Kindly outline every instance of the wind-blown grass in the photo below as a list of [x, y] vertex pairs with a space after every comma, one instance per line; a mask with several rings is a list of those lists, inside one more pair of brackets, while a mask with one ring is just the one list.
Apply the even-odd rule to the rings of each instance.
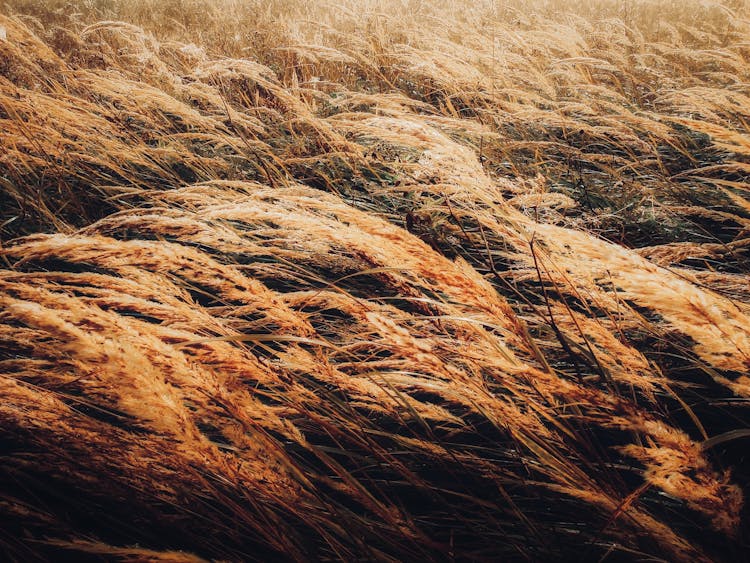
[[12, 0], [0, 16], [0, 375], [0, 552], [13, 560], [80, 559], [179, 561], [288, 559], [293, 560], [739, 560], [747, 548], [747, 517], [750, 337], [748, 157], [748, 25], [745, 4], [637, 2], [515, 3], [370, 2], [318, 3], [154, 1], [64, 3]]

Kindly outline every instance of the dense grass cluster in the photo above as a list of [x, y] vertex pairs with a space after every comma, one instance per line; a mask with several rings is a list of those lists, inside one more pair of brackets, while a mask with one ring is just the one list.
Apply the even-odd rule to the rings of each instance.
[[596, 560], [739, 561], [748, 554], [750, 473], [750, 135], [750, 13], [743, 1], [363, 0], [325, 2], [238, 0], [0, 0], [0, 559], [100, 561], [307, 560]]

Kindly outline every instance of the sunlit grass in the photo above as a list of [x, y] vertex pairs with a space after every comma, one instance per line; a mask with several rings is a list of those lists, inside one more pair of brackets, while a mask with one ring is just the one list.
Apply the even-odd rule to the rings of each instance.
[[750, 418], [750, 268], [749, 15], [743, 2], [382, 1], [306, 2], [103, 0], [80, 2], [13, 0], [3, 3], [0, 29], [0, 483], [0, 552], [20, 561], [89, 555], [110, 560], [474, 560], [601, 560], [736, 560], [748, 548], [743, 492], [750, 476], [745, 454]]

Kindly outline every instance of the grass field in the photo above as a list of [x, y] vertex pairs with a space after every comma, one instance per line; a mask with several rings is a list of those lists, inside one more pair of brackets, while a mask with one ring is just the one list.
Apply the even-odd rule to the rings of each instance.
[[737, 1], [448, 0], [0, 0], [0, 559], [15, 561], [744, 561], [750, 552], [750, 161], [750, 4]]

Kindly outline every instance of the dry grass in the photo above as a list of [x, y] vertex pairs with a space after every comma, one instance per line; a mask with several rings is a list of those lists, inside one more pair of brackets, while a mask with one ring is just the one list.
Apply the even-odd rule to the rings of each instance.
[[750, 15], [741, 1], [465, 2], [374, 1], [312, 2], [101, 0], [89, 2], [9, 0], [0, 14], [0, 551], [11, 560], [120, 560], [125, 561], [284, 560], [739, 560], [747, 555], [750, 415], [750, 197], [746, 180], [750, 167]]

